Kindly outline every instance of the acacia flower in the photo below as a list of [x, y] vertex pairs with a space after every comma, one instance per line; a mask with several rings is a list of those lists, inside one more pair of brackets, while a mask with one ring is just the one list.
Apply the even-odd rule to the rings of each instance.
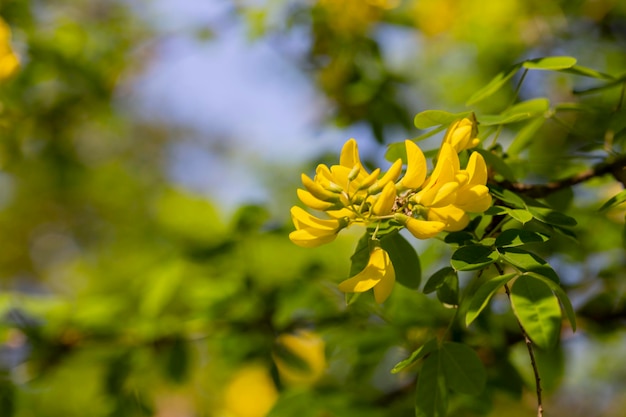
[[365, 268], [356, 275], [340, 283], [338, 289], [344, 292], [357, 293], [368, 291], [373, 288], [375, 299], [377, 303], [382, 303], [387, 299], [391, 292], [395, 281], [395, 271], [389, 257], [388, 253], [376, 245], [370, 253], [370, 258]]
[[310, 214], [298, 206], [292, 206], [291, 211], [292, 219], [296, 230], [290, 233], [289, 237], [292, 242], [299, 246], [308, 248], [318, 246], [333, 241], [336, 237], [338, 232], [348, 224], [348, 220], [344, 218], [320, 219]]
[[9, 77], [14, 74], [19, 66], [19, 60], [10, 45], [11, 32], [9, 27], [0, 17], [0, 81]]
[[482, 155], [477, 152], [473, 152], [470, 157], [466, 169], [457, 173], [457, 179], [460, 185], [454, 205], [466, 212], [480, 213], [486, 210], [490, 207], [492, 200], [488, 187], [486, 185], [488, 175], [486, 164]]
[[426, 182], [424, 188], [412, 197], [412, 202], [425, 208], [436, 207], [442, 207], [454, 203], [456, 196], [456, 191], [459, 185], [455, 176], [459, 170], [459, 162], [457, 154], [449, 144], [444, 143], [441, 148], [438, 161], [433, 172]]
[[457, 153], [459, 153], [464, 150], [477, 146], [480, 141], [476, 136], [477, 132], [475, 119], [471, 120], [468, 118], [464, 118], [454, 122], [447, 130], [442, 143], [447, 143], [451, 145]]
[[423, 220], [414, 218], [400, 213], [396, 213], [393, 218], [408, 229], [413, 236], [419, 239], [427, 239], [435, 236], [445, 228], [445, 223], [437, 220]]
[[405, 145], [407, 156], [407, 169], [404, 176], [400, 182], [400, 186], [406, 189], [417, 189], [422, 186], [426, 177], [427, 167], [425, 156], [419, 147], [413, 141], [405, 140]]

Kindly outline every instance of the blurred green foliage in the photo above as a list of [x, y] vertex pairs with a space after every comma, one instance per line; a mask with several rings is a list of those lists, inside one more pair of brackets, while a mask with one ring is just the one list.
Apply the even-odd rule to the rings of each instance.
[[[231, 404], [277, 397], [269, 416], [413, 416], [418, 365], [392, 375], [389, 370], [413, 351], [444, 332], [453, 314], [432, 296], [397, 285], [390, 300], [380, 307], [366, 294], [348, 306], [335, 284], [350, 275], [349, 259], [360, 236], [344, 235], [330, 246], [309, 251], [295, 246], [286, 238], [291, 226], [272, 218], [266, 208], [250, 204], [225, 215], [218, 203], [174, 185], [166, 174], [168, 143], [178, 140], [174, 131], [162, 123], [134, 120], [124, 108], [124, 86], [151, 63], [149, 43], [159, 34], [125, 2], [8, 0], [0, 3], [0, 16], [10, 25], [21, 66], [17, 73], [0, 85], [0, 416], [177, 416], [262, 417], [258, 410], [243, 410]], [[617, 76], [626, 73], [626, 7], [622, 1], [460, 1], [322, 0], [315, 2], [268, 2], [259, 7], [233, 3], [233, 11], [249, 19], [251, 31], [259, 37], [283, 36], [303, 27], [311, 40], [307, 51], [296, 59], [328, 101], [332, 120], [342, 125], [366, 123], [381, 144], [420, 134], [412, 128], [415, 114], [426, 109], [467, 110], [464, 103], [498, 73], [523, 60], [546, 55], [573, 55], [585, 66]], [[556, 268], [576, 308], [582, 337], [565, 332], [556, 350], [537, 353], [552, 415], [574, 415], [579, 409], [619, 417], [625, 398], [616, 394], [600, 402], [603, 383], [612, 385], [612, 393], [624, 391], [625, 260], [622, 237], [624, 214], [619, 204], [599, 214], [598, 207], [621, 190], [621, 184], [601, 179], [552, 195], [550, 203], [577, 219], [578, 242], [558, 235], [539, 252]], [[567, 104], [549, 121], [538, 115], [521, 131], [519, 121], [500, 130], [499, 142], [516, 145], [508, 155], [496, 146], [492, 154], [506, 161], [515, 179], [536, 182], [557, 180], [587, 168], [590, 161], [576, 157], [589, 149], [624, 154], [625, 112], [614, 108], [624, 95], [619, 85], [596, 92], [596, 83], [566, 74], [533, 72], [519, 94], [522, 100], [542, 95]], [[524, 344], [508, 304], [501, 293], [493, 295], [492, 307], [467, 329], [456, 321], [450, 329], [450, 341], [472, 345], [487, 368], [487, 388], [477, 398], [458, 393], [450, 399], [449, 415], [531, 415], [533, 404], [524, 394], [533, 390]], [[306, 385], [290, 386], [274, 362], [278, 335], [311, 329], [324, 340], [327, 371]], [[437, 241], [418, 247], [424, 278], [449, 264], [449, 246]], [[511, 76], [502, 89], [476, 108], [486, 114], [499, 113], [513, 100], [519, 75]], [[292, 352], [299, 367], [309, 356]], [[590, 379], [596, 381], [590, 394], [582, 391]]]

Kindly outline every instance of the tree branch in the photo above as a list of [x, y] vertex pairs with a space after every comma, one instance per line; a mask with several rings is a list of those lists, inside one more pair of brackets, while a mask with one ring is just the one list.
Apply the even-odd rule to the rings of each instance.
[[557, 191], [589, 180], [593, 178], [602, 176], [607, 174], [611, 174], [626, 187], [626, 156], [621, 156], [609, 162], [605, 161], [586, 170], [564, 179], [543, 184], [532, 184], [514, 183], [507, 181], [498, 182], [497, 184], [505, 188], [530, 197], [537, 198], [545, 197]]

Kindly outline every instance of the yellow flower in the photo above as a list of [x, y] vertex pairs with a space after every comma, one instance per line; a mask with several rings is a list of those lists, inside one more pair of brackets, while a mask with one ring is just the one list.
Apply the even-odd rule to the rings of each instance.
[[424, 155], [420, 148], [413, 142], [406, 139], [405, 144], [407, 156], [407, 169], [405, 174], [400, 183], [401, 187], [408, 189], [417, 189], [422, 186], [426, 177], [427, 169], [426, 160]]
[[291, 211], [292, 219], [296, 230], [290, 233], [289, 237], [292, 242], [299, 246], [309, 248], [319, 246], [332, 241], [336, 238], [338, 231], [347, 225], [347, 220], [342, 218], [324, 219], [320, 219], [310, 214], [298, 206], [292, 206]]
[[237, 371], [227, 386], [224, 393], [224, 402], [223, 409], [218, 412], [218, 417], [265, 417], [269, 412], [278, 398], [278, 392], [267, 369], [263, 366], [259, 364], [249, 365]]
[[387, 182], [382, 191], [377, 197], [372, 207], [372, 213], [378, 216], [382, 216], [391, 213], [396, 197], [396, 188], [394, 182]]
[[325, 344], [323, 340], [320, 336], [313, 332], [305, 330], [301, 330], [293, 334], [282, 334], [276, 338], [277, 349], [273, 356], [277, 368], [282, 382], [288, 385], [311, 385], [318, 381], [324, 374], [327, 366], [325, 355]]
[[400, 213], [396, 213], [393, 218], [406, 227], [413, 236], [419, 239], [427, 239], [435, 236], [445, 228], [445, 223], [437, 220], [422, 220], [413, 218]]
[[456, 196], [456, 191], [459, 186], [456, 176], [460, 164], [457, 154], [449, 144], [444, 143], [441, 148], [438, 161], [434, 170], [423, 189], [416, 194], [412, 199], [413, 202], [426, 208], [435, 207], [442, 207], [454, 203]]
[[485, 185], [487, 181], [487, 168], [483, 156], [477, 152], [473, 152], [470, 157], [466, 169], [457, 173], [457, 179], [460, 185], [454, 205], [466, 212], [480, 213], [485, 211], [491, 206], [492, 200], [488, 187]]
[[444, 225], [443, 230], [450, 232], [463, 230], [468, 225], [470, 220], [466, 212], [454, 205], [450, 205], [443, 207], [431, 208], [428, 210], [427, 217], [430, 222], [439, 222]]
[[444, 137], [443, 142], [451, 145], [457, 153], [460, 153], [461, 151], [475, 147], [481, 141], [476, 136], [477, 130], [475, 121], [468, 118], [464, 118], [453, 123], [448, 129]]
[[15, 73], [19, 66], [19, 59], [12, 49], [10, 45], [11, 32], [9, 27], [0, 17], [0, 81], [8, 78]]
[[377, 303], [382, 303], [387, 299], [391, 292], [395, 281], [395, 272], [387, 252], [380, 247], [376, 247], [371, 251], [368, 263], [364, 269], [355, 276], [340, 283], [338, 288], [344, 292], [356, 292], [358, 293], [367, 291], [373, 288], [375, 299]]

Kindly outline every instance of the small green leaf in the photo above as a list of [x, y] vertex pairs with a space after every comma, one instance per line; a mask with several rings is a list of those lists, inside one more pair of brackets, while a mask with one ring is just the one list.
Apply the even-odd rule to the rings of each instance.
[[391, 371], [391, 373], [395, 374], [403, 370], [417, 362], [421, 358], [438, 349], [438, 345], [436, 337], [435, 339], [431, 339], [427, 342], [414, 351], [408, 358], [396, 364]]
[[498, 74], [485, 86], [479, 90], [474, 93], [467, 102], [466, 105], [470, 106], [479, 102], [493, 95], [501, 88], [508, 83], [508, 82], [520, 68], [522, 64], [516, 64], [505, 71]]
[[577, 60], [575, 58], [567, 56], [555, 56], [553, 57], [546, 57], [534, 59], [526, 61], [522, 64], [524, 68], [536, 70], [560, 70], [572, 68], [576, 64]]
[[504, 248], [497, 248], [503, 260], [512, 265], [523, 272], [534, 272], [550, 279], [557, 283], [559, 282], [559, 277], [547, 262], [537, 255], [533, 253], [517, 247], [508, 247]]
[[521, 112], [517, 113], [504, 113], [497, 115], [484, 115], [480, 116], [480, 122], [481, 126], [489, 126], [502, 125], [507, 124], [514, 123], [534, 117], [533, 113], [525, 112]]
[[548, 349], [555, 345], [560, 332], [561, 312], [558, 299], [544, 282], [528, 276], [521, 276], [516, 280], [511, 289], [511, 303], [515, 314], [528, 335], [537, 346], [543, 349]]
[[519, 196], [513, 192], [507, 189], [502, 188], [497, 186], [490, 186], [490, 192], [493, 196], [502, 201], [509, 204], [514, 208], [525, 209], [526, 207], [524, 200]]
[[454, 269], [450, 267], [444, 267], [436, 272], [429, 278], [424, 287], [423, 292], [426, 294], [432, 293], [438, 289], [441, 286], [448, 275], [457, 275]]
[[546, 284], [555, 294], [561, 303], [561, 304], [571, 326], [573, 331], [576, 331], [577, 326], [576, 323], [576, 316], [573, 307], [569, 298], [565, 292], [560, 285], [549, 279], [544, 276], [530, 272], [526, 274], [531, 277], [539, 280]]
[[369, 260], [370, 252], [369, 246], [370, 236], [369, 232], [366, 231], [362, 237], [359, 240], [356, 247], [354, 252], [350, 259], [351, 259], [351, 264], [349, 276], [351, 277], [355, 275], [361, 271], [365, 268]]
[[478, 395], [483, 391], [486, 381], [486, 372], [483, 364], [474, 350], [465, 344], [453, 342], [444, 342], [441, 348], [440, 352], [442, 363], [442, 367], [448, 387], [457, 392], [472, 395]]
[[532, 141], [535, 137], [536, 134], [543, 125], [546, 119], [543, 117], [537, 117], [537, 118], [530, 120], [517, 134], [508, 148], [507, 154], [511, 156], [516, 156], [528, 146]]
[[444, 239], [444, 243], [451, 244], [464, 245], [474, 240], [474, 236], [470, 233], [466, 231], [459, 231], [457, 232], [451, 232], [446, 235]]
[[488, 304], [490, 300], [497, 291], [517, 275], [515, 272], [503, 275], [499, 275], [490, 279], [481, 285], [472, 297], [466, 315], [466, 326], [469, 326], [480, 314]]
[[421, 280], [421, 269], [420, 260], [413, 246], [398, 232], [394, 231], [381, 237], [380, 242], [382, 248], [387, 251], [394, 268], [397, 282], [409, 288], [414, 289], [419, 287]]
[[492, 206], [487, 209], [484, 213], [484, 214], [489, 215], [498, 215], [507, 214], [509, 210], [507, 207], [499, 206], [495, 205], [497, 206]]
[[468, 271], [481, 269], [497, 261], [499, 256], [497, 252], [490, 247], [479, 245], [469, 245], [457, 249], [452, 256], [450, 263], [453, 268], [457, 271]]
[[559, 70], [562, 72], [593, 78], [610, 81], [615, 80], [615, 78], [611, 75], [600, 72], [590, 68], [578, 65], [575, 65], [570, 68]]
[[417, 382], [416, 392], [415, 413], [416, 417], [445, 417], [447, 409], [447, 398], [448, 392], [444, 373], [442, 369], [441, 360], [439, 351], [435, 351], [425, 359]]
[[435, 126], [448, 125], [459, 119], [466, 117], [471, 114], [471, 112], [451, 113], [445, 111], [435, 110], [427, 110], [417, 114], [414, 119], [414, 124], [417, 129], [426, 129]]
[[535, 232], [519, 229], [509, 229], [502, 232], [496, 239], [495, 246], [500, 247], [506, 247], [519, 246], [530, 243], [545, 242], [550, 238], [547, 235]]
[[615, 206], [620, 204], [626, 201], [626, 190], [623, 190], [606, 201], [598, 210], [600, 212], [604, 211]]
[[477, 148], [475, 151], [481, 154], [484, 158], [487, 164], [490, 166], [498, 173], [507, 180], [512, 182], [516, 182], [515, 176], [511, 168], [507, 165], [505, 161], [497, 155], [484, 149]]
[[518, 221], [523, 224], [524, 224], [530, 221], [534, 218], [532, 214], [528, 211], [524, 209], [511, 209], [507, 212], [512, 218]]
[[573, 218], [564, 214], [553, 209], [548, 207], [534, 206], [529, 205], [527, 208], [534, 218], [543, 222], [551, 225], [562, 226], [573, 226], [577, 225], [577, 221]]
[[455, 306], [459, 304], [459, 283], [458, 276], [456, 273], [446, 275], [441, 285], [436, 288], [437, 297], [442, 303]]
[[533, 115], [541, 115], [548, 111], [550, 107], [550, 101], [546, 98], [536, 98], [517, 103], [506, 110], [502, 113], [505, 114], [510, 115], [522, 113], [529, 113]]

